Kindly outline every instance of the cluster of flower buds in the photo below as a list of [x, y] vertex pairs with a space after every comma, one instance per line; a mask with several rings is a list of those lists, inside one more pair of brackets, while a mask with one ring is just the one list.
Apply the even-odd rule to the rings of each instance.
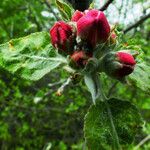
[[[70, 66], [77, 66], [74, 68], [78, 68], [83, 69], [86, 65], [87, 64], [89, 59], [93, 57], [97, 57], [95, 55], [95, 51], [98, 44], [105, 44], [107, 45], [116, 44], [117, 38], [117, 36], [115, 32], [111, 28], [104, 13], [101, 11], [94, 9], [90, 9], [92, 10], [86, 10], [83, 12], [76, 10], [73, 15], [70, 21], [66, 23], [66, 22], [62, 21], [56, 22], [54, 26], [50, 29], [50, 33], [52, 45], [57, 49], [60, 54], [66, 55], [70, 55], [70, 60], [72, 65]], [[108, 76], [114, 77], [118, 79], [123, 77], [129, 74], [134, 70], [135, 62], [134, 57], [128, 52], [123, 52], [119, 51], [121, 52], [110, 52], [106, 54], [104, 53], [102, 57], [100, 62], [102, 63], [102, 67], [101, 71], [105, 72]]]
[[70, 22], [68, 23], [67, 23], [63, 21], [56, 22], [54, 26], [52, 27], [50, 31], [51, 39], [53, 46], [58, 49], [58, 52], [62, 54], [71, 55], [72, 61], [76, 61], [74, 62], [79, 66], [83, 67], [86, 63], [89, 58], [92, 57], [93, 53], [93, 49], [95, 48], [97, 44], [106, 42], [108, 39], [110, 35], [110, 27], [108, 22], [103, 12], [98, 10], [93, 9], [91, 10], [87, 10], [83, 12], [77, 10], [73, 15]]

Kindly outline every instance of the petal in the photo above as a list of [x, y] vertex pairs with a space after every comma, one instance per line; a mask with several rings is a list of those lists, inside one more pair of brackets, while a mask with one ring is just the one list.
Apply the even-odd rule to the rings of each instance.
[[101, 12], [95, 9], [91, 9], [93, 10], [85, 11], [85, 12], [87, 16], [89, 16], [94, 17], [94, 18], [98, 16], [98, 13]]
[[136, 64], [136, 63], [133, 56], [131, 54], [123, 52], [119, 52], [118, 51], [117, 56], [120, 62], [127, 65], [131, 65], [131, 66]]
[[84, 13], [80, 11], [76, 10], [72, 17], [71, 21], [77, 22], [80, 18], [84, 16]]

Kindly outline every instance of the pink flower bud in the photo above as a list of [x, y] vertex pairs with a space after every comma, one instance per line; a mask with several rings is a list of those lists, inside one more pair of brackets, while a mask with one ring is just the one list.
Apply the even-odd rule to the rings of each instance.
[[90, 53], [86, 53], [86, 52], [82, 50], [80, 51], [75, 51], [71, 56], [71, 61], [78, 67], [84, 67], [87, 63], [88, 59], [92, 57], [92, 54]]
[[68, 24], [62, 21], [58, 21], [60, 22], [56, 22], [52, 28], [50, 29], [50, 33], [52, 44], [56, 49], [57, 47], [59, 51], [63, 51], [67, 53], [68, 53], [68, 52], [73, 46], [73, 30], [72, 26], [71, 26]]
[[114, 33], [116, 32], [112, 32], [111, 37], [112, 39], [116, 39], [117, 37], [118, 36]]
[[119, 70], [116, 70], [116, 75], [120, 77], [123, 77], [130, 74], [134, 71], [134, 68], [136, 63], [133, 56], [131, 54], [124, 52], [120, 52], [122, 51], [116, 53], [117, 58], [120, 63], [121, 65], [122, 63], [122, 67], [120, 68], [117, 69]]
[[120, 63], [121, 62], [122, 64], [131, 65], [132, 66], [136, 64], [136, 63], [133, 56], [128, 52], [122, 51], [120, 51], [116, 53], [117, 57]]
[[101, 65], [102, 70], [101, 68], [101, 70], [105, 72], [108, 75], [112, 77], [117, 79], [121, 79], [130, 74], [134, 71], [134, 69], [136, 62], [134, 58], [130, 53], [124, 51], [120, 51], [115, 53], [114, 52], [108, 53], [102, 58]]
[[85, 15], [78, 20], [77, 25], [77, 35], [81, 37], [81, 39], [85, 40], [90, 43], [93, 47], [95, 47], [97, 43], [101, 43], [105, 42], [108, 38], [110, 33], [110, 27], [108, 22], [103, 12], [101, 11], [96, 10], [92, 9], [94, 10], [85, 11]]
[[71, 21], [77, 22], [80, 18], [84, 16], [84, 13], [80, 11], [76, 10], [71, 19]]

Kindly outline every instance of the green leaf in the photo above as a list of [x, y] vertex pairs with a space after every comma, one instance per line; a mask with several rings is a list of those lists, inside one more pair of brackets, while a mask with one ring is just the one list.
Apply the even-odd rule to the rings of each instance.
[[92, 2], [89, 7], [89, 9], [94, 9], [95, 7], [95, 2]]
[[89, 110], [85, 118], [84, 127], [84, 132], [86, 141], [88, 146], [90, 150], [96, 150], [111, 149], [112, 142], [113, 140], [111, 124], [110, 120], [110, 116], [108, 110], [108, 106], [111, 112], [111, 116], [119, 139], [119, 143], [123, 145], [121, 146], [132, 143], [135, 136], [137, 132], [141, 127], [143, 123], [140, 115], [137, 109], [134, 105], [127, 101], [123, 101], [118, 99], [112, 98], [107, 101], [107, 105], [106, 107], [106, 103], [101, 101], [97, 101], [96, 105], [92, 105]]
[[137, 64], [134, 71], [129, 77], [135, 84], [136, 86], [144, 91], [149, 94], [150, 94], [150, 66], [146, 65], [148, 64], [142, 63], [141, 64]]
[[63, 19], [68, 20], [70, 20], [72, 16], [73, 10], [73, 8], [71, 6], [64, 2], [60, 0], [56, 0], [56, 3], [61, 14]]
[[87, 74], [84, 76], [84, 80], [86, 85], [91, 93], [93, 102], [95, 104], [96, 99], [99, 98], [100, 94], [100, 90], [99, 81], [98, 82], [99, 78], [98, 74], [94, 73], [92, 74]]
[[46, 32], [38, 32], [40, 33], [35, 33], [25, 37], [17, 39], [14, 39], [4, 44], [0, 45], [0, 67], [4, 68], [4, 69], [21, 77], [26, 79], [33, 80], [38, 80], [48, 73], [52, 70], [59, 66], [61, 63], [65, 63], [66, 61], [63, 57], [59, 56], [58, 55], [50, 43], [50, 38], [48, 33]]

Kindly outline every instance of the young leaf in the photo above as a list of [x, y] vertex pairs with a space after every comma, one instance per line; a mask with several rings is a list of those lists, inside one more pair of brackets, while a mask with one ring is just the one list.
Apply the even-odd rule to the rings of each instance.
[[[112, 142], [114, 137], [113, 137], [110, 119], [112, 120], [116, 130], [119, 141], [119, 143], [123, 146], [132, 143], [135, 136], [137, 132], [141, 127], [143, 123], [142, 120], [141, 116], [139, 113], [137, 108], [132, 104], [128, 101], [124, 101], [114, 98], [112, 98], [107, 101], [107, 106], [105, 102], [100, 101], [96, 101], [96, 105], [92, 105], [89, 110], [86, 116], [85, 117], [84, 127], [84, 131], [86, 142], [90, 150], [111, 149]], [[108, 106], [111, 113], [111, 116], [109, 115]]]
[[146, 65], [148, 64], [142, 63], [141, 64], [137, 64], [133, 73], [129, 76], [130, 80], [134, 82], [137, 87], [138, 87], [147, 93], [150, 94], [150, 66]]
[[70, 6], [66, 3], [60, 0], [56, 0], [56, 3], [60, 12], [62, 16], [62, 18], [64, 18], [66, 20], [70, 20], [72, 16], [73, 10], [74, 9], [70, 7], [72, 6]]
[[94, 74], [86, 74], [84, 77], [85, 84], [86, 84], [88, 88], [91, 93], [93, 102], [95, 104], [96, 99], [99, 98], [100, 94], [100, 88], [99, 83], [98, 79], [99, 81], [99, 76], [97, 74], [93, 73]]
[[50, 43], [50, 38], [48, 33], [46, 32], [38, 32], [40, 33], [35, 33], [25, 37], [17, 39], [14, 39], [4, 44], [0, 45], [0, 67], [4, 68], [4, 69], [10, 71], [8, 72], [14, 73], [19, 76], [26, 79], [33, 80], [38, 80], [48, 73], [52, 70], [59, 66], [61, 63], [65, 63], [66, 61], [65, 59], [60, 56], [58, 56]]

